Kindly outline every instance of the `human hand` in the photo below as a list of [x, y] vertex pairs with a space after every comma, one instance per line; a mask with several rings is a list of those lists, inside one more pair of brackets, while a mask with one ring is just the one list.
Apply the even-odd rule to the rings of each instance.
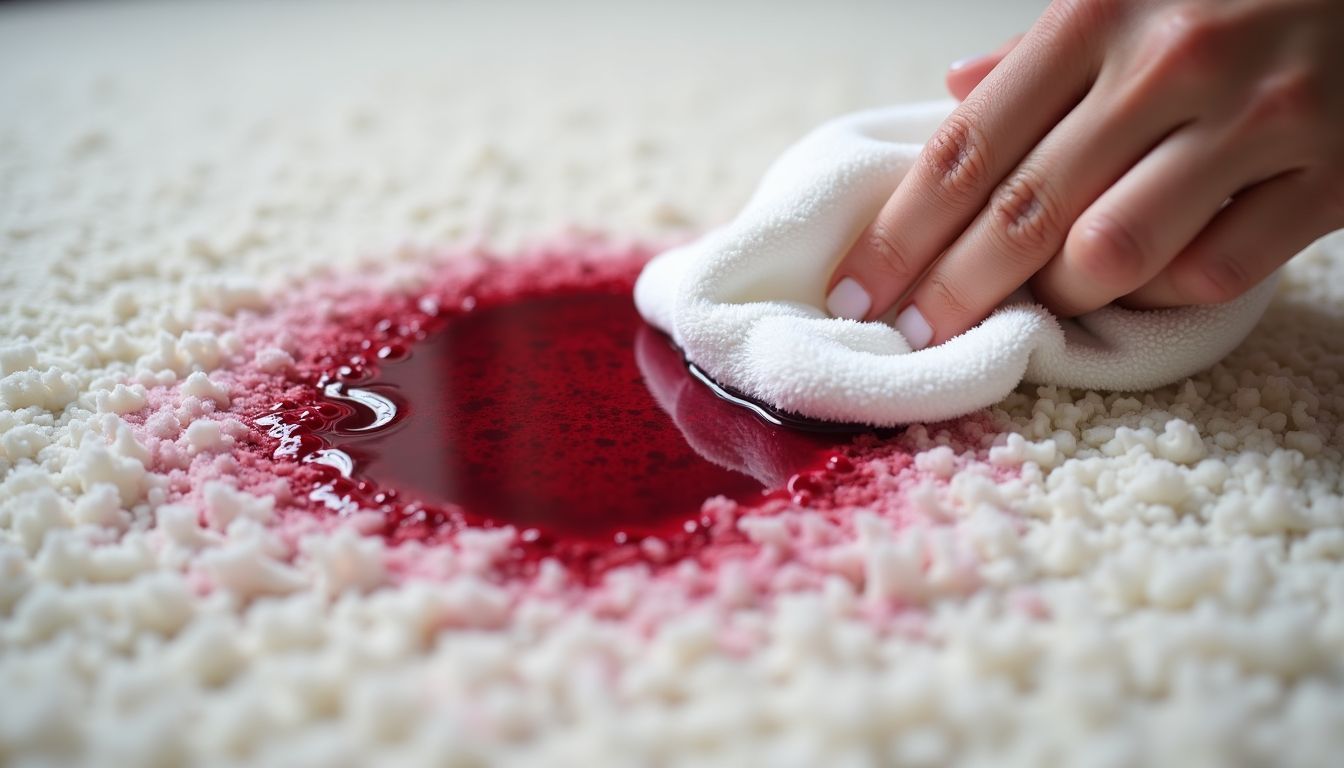
[[1020, 41], [952, 68], [948, 88], [963, 101], [941, 125], [877, 217], [863, 232], [834, 272], [828, 292], [827, 310], [839, 318], [872, 319], [899, 305], [896, 326], [916, 349], [949, 339], [977, 323], [1014, 290], [1029, 282], [1036, 298], [1060, 316], [1078, 315], [1113, 302], [1148, 308], [1224, 302], [1241, 295], [1317, 237], [1344, 225], [1344, 3], [1339, 0], [1056, 0]]

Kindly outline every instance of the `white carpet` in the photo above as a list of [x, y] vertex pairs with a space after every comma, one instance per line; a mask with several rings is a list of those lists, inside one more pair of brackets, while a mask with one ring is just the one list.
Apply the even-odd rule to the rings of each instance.
[[[572, 228], [652, 242], [701, 232], [730, 218], [774, 155], [816, 122], [854, 108], [939, 95], [944, 62], [992, 46], [1036, 15], [1033, 7], [842, 3], [809, 11], [792, 6], [562, 7], [106, 2], [0, 6], [0, 765], [945, 765], [1334, 765], [1344, 745], [1344, 240], [1321, 243], [1291, 265], [1262, 325], [1224, 363], [1175, 386], [1131, 396], [1023, 386], [974, 424], [913, 430], [899, 443], [914, 457], [867, 464], [881, 496], [850, 500], [834, 521], [802, 508], [743, 524], [759, 556], [713, 573], [612, 573], [589, 603], [541, 586], [524, 597], [461, 569], [441, 579], [397, 581], [383, 568], [384, 544], [346, 529], [290, 545], [275, 532], [271, 502], [223, 486], [175, 488], [132, 418], [184, 380], [172, 417], [180, 451], [227, 465], [235, 438], [227, 376], [233, 366], [274, 364], [278, 351], [242, 359], [233, 319], [281, 305], [295, 280], [337, 280], [360, 264], [377, 264], [386, 284], [414, 278], [423, 249], [484, 240], [504, 254]], [[486, 553], [494, 540], [478, 536], [462, 550]]]

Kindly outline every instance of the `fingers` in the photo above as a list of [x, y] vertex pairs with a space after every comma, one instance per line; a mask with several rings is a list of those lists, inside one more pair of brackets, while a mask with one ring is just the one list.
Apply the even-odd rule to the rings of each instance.
[[1232, 300], [1259, 282], [1317, 238], [1344, 224], [1344, 217], [1335, 222], [1326, 216], [1320, 203], [1325, 187], [1304, 171], [1292, 171], [1262, 182], [1237, 195], [1181, 253], [1153, 279], [1124, 298], [1123, 303], [1140, 309], [1216, 303]]
[[835, 316], [861, 320], [881, 315], [905, 293], [982, 208], [992, 189], [1077, 101], [1086, 90], [1091, 70], [1089, 53], [1080, 36], [1051, 35], [1037, 28], [1024, 39], [940, 127], [873, 223], [866, 228], [835, 270], [828, 291], [827, 309]]
[[1008, 40], [998, 48], [990, 53], [964, 58], [950, 65], [946, 78], [947, 87], [952, 96], [960, 101], [965, 100], [974, 89], [1002, 60], [1018, 43], [1022, 39], [1022, 35], [1016, 35]]
[[1097, 88], [1051, 132], [993, 192], [986, 207], [915, 288], [897, 319], [897, 326], [915, 346], [941, 342], [971, 327], [1057, 255], [1075, 220], [1086, 207], [1139, 160], [1182, 117], [1179, 103], [1151, 100], [1146, 110], [1135, 113], [1116, 105], [1117, 97], [1108, 89]]
[[1202, 127], [1190, 126], [1177, 131], [1160, 143], [1081, 214], [1070, 229], [1061, 253], [1031, 280], [1034, 296], [1059, 316], [1072, 316], [1096, 309], [1143, 286], [1194, 239], [1218, 213], [1228, 198], [1251, 179], [1265, 177], [1270, 159], [1250, 146], [1234, 147]]

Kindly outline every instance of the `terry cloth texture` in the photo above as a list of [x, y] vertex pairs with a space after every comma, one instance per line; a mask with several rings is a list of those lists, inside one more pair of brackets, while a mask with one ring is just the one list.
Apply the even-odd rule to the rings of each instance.
[[691, 360], [719, 382], [781, 409], [818, 419], [884, 425], [940, 420], [962, 415], [998, 402], [1022, 382], [1111, 390], [1144, 390], [1172, 383], [1216, 363], [1241, 342], [1260, 318], [1273, 295], [1274, 278], [1235, 301], [1215, 306], [1141, 312], [1111, 305], [1075, 319], [1061, 320], [1023, 294], [1009, 299], [974, 329], [935, 347], [914, 351], [886, 316], [880, 323], [830, 318], [824, 308], [827, 279], [862, 228], [871, 221], [913, 163], [926, 140], [953, 106], [947, 101], [859, 111], [823, 124], [784, 153], [768, 170], [745, 209], [731, 223], [691, 243], [663, 253], [648, 265], [636, 286], [635, 301], [648, 321], [670, 334]]

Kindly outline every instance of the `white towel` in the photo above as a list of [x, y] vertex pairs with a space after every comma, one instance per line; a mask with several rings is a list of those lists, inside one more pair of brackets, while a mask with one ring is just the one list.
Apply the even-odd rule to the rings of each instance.
[[661, 254], [646, 266], [635, 288], [636, 305], [647, 320], [672, 336], [688, 358], [718, 382], [780, 409], [816, 419], [886, 426], [956, 417], [998, 402], [1022, 381], [1107, 390], [1141, 390], [1169, 384], [1218, 362], [1250, 332], [1273, 296], [1274, 278], [1227, 305], [1136, 312], [1112, 305], [1072, 320], [1060, 320], [1027, 297], [1007, 301], [976, 327], [940, 345], [915, 352], [890, 324], [830, 318], [824, 308], [827, 280], [848, 247], [885, 202], [952, 104], [940, 102], [869, 110], [823, 124], [783, 154], [767, 172], [745, 209], [729, 224], [693, 242]]

